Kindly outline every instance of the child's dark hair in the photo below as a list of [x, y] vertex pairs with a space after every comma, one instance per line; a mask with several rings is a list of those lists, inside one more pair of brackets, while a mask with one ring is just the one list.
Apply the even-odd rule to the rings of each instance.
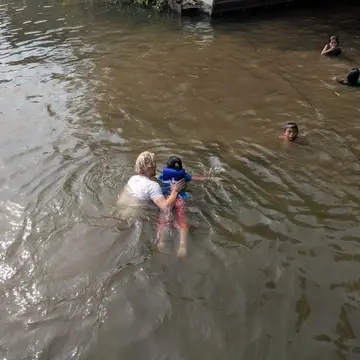
[[329, 42], [333, 40], [337, 42], [338, 46], [339, 44], [339, 37], [337, 36], [332, 36], [331, 35], [330, 40]]
[[298, 131], [298, 127], [296, 123], [294, 122], [288, 122], [284, 127], [285, 129], [289, 128], [291, 129], [295, 129], [297, 133]]
[[357, 68], [353, 68], [349, 73], [347, 76], [347, 80], [349, 84], [353, 85], [357, 85], [359, 79], [360, 73], [359, 69]]
[[168, 159], [167, 164], [167, 168], [173, 169], [178, 171], [183, 169], [182, 164], [182, 162], [180, 158], [175, 156], [172, 156]]

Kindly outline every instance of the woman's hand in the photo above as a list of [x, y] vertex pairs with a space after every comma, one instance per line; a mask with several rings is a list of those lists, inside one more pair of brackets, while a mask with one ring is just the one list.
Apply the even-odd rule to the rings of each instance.
[[163, 210], [167, 208], [171, 208], [176, 202], [179, 192], [184, 189], [186, 183], [184, 179], [183, 179], [178, 182], [174, 184], [171, 184], [171, 194], [167, 198], [163, 197], [161, 197], [154, 199], [154, 203], [161, 209]]
[[171, 188], [172, 192], [176, 193], [177, 194], [181, 192], [185, 187], [186, 183], [184, 179], [181, 179], [181, 180], [174, 184], [171, 184]]

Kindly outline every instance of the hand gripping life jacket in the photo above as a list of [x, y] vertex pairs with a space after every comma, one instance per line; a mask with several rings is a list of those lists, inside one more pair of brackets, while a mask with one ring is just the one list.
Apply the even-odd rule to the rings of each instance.
[[[180, 181], [180, 180], [185, 178], [186, 182], [191, 180], [191, 177], [188, 173], [187, 175], [185, 169], [179, 170], [177, 170], [169, 168], [164, 168], [161, 175], [160, 174], [159, 179], [162, 183], [162, 188], [164, 195], [170, 195], [171, 191], [171, 182], [175, 182]], [[179, 198], [180, 196], [184, 200], [188, 198], [188, 194], [186, 193], [184, 189], [179, 193]]]

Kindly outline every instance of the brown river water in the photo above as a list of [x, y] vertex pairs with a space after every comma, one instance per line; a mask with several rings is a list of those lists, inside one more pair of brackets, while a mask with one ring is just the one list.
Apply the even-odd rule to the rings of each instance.
[[[0, 360], [40, 359], [251, 360], [360, 359], [360, 91], [335, 84], [331, 77], [345, 75], [350, 68], [360, 65], [360, 8], [352, 6], [292, 9], [272, 13], [214, 19], [154, 14], [145, 10], [94, 5], [72, 1], [0, 1]], [[178, 260], [175, 250], [163, 255], [155, 247], [157, 212], [153, 209], [128, 222], [110, 215], [118, 195], [131, 175], [135, 159], [142, 150], [155, 151], [160, 168], [170, 155], [180, 155], [191, 174], [213, 174], [224, 179], [221, 183], [190, 184], [188, 201], [190, 224], [188, 257]], [[301, 145], [285, 146], [278, 137], [287, 121], [297, 121], [301, 131], [314, 130]], [[335, 60], [318, 56], [329, 35], [338, 34], [345, 55]], [[173, 230], [170, 235], [176, 245], [178, 234]]]

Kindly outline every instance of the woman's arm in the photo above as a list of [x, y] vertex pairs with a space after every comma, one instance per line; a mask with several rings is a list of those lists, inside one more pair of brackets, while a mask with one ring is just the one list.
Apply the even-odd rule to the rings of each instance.
[[169, 197], [165, 198], [166, 197], [158, 197], [153, 200], [154, 203], [162, 210], [163, 210], [168, 207], [172, 207], [175, 203], [177, 199], [177, 197], [179, 193], [185, 186], [185, 180], [183, 179], [176, 183], [177, 184], [172, 184], [172, 188]]

